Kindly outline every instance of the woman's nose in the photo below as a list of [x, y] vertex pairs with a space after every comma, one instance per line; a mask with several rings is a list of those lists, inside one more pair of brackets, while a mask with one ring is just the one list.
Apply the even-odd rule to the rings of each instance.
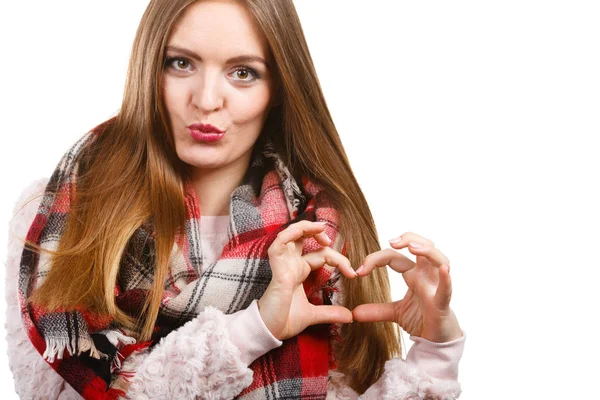
[[204, 71], [199, 77], [194, 88], [193, 88], [191, 101], [194, 106], [199, 109], [206, 112], [215, 110], [222, 107], [224, 99], [222, 89], [223, 91], [223, 86], [222, 77], [216, 73], [208, 71]]

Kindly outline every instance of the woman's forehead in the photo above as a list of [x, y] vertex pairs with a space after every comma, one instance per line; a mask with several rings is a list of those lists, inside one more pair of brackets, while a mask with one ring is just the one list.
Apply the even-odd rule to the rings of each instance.
[[251, 14], [240, 2], [223, 0], [203, 0], [194, 3], [187, 8], [180, 20], [176, 24], [170, 37], [168, 45], [173, 47], [184, 48], [193, 51], [203, 57], [227, 60], [227, 59], [241, 55], [250, 55], [267, 59], [269, 51], [267, 41]]

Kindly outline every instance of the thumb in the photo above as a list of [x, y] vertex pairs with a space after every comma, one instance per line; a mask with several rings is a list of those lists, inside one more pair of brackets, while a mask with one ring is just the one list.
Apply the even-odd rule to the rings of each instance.
[[449, 308], [452, 292], [452, 287], [450, 275], [450, 267], [446, 264], [442, 264], [439, 268], [439, 278], [438, 287], [434, 296], [434, 304], [437, 308], [441, 310], [445, 310]]
[[352, 312], [346, 308], [341, 306], [325, 305], [321, 305], [319, 306], [313, 306], [313, 316], [311, 325], [330, 323], [349, 323], [353, 321]]

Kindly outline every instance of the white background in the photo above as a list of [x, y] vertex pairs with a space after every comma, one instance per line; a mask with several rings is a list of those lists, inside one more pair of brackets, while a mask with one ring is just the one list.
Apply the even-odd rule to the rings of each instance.
[[[454, 289], [452, 305], [468, 338], [459, 370], [464, 399], [541, 399], [586, 398], [595, 394], [600, 352], [597, 342], [598, 294], [600, 199], [597, 188], [600, 165], [596, 140], [600, 130], [600, 11], [597, 1], [510, 1], [368, 2], [295, 0], [325, 96], [355, 172], [371, 206], [382, 242], [410, 230], [432, 239], [451, 260]], [[148, 1], [70, 1], [1, 2], [0, 15], [2, 58], [0, 65], [2, 126], [0, 153], [2, 180], [0, 243], [6, 243], [10, 214], [20, 192], [31, 180], [50, 175], [62, 155], [84, 132], [118, 112], [133, 34]], [[14, 398], [4, 339], [0, 351], [1, 398]], [[403, 297], [402, 277], [393, 276], [394, 299]], [[0, 255], [5, 260], [5, 244]]]

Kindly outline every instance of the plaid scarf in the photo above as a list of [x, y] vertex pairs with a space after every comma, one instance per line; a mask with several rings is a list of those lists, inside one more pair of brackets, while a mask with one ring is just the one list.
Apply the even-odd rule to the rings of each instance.
[[[320, 186], [305, 177], [296, 180], [267, 141], [262, 147], [262, 152], [256, 152], [241, 185], [234, 190], [230, 197], [228, 240], [219, 259], [206, 267], [205, 272], [201, 274], [203, 260], [199, 225], [201, 217], [195, 192], [189, 180], [184, 181], [186, 212], [185, 232], [181, 232], [175, 240], [160, 310], [151, 341], [146, 343], [137, 343], [127, 330], [117, 324], [110, 316], [76, 308], [51, 312], [24, 301], [44, 282], [50, 268], [50, 256], [44, 252], [40, 254], [25, 247], [22, 256], [19, 281], [19, 298], [25, 327], [34, 346], [58, 373], [84, 397], [94, 399], [117, 398], [125, 394], [126, 389], [120, 369], [123, 359], [138, 351], [147, 351], [163, 337], [193, 318], [209, 304], [228, 314], [247, 308], [253, 300], [261, 297], [270, 282], [271, 273], [267, 251], [279, 231], [298, 220], [327, 221], [326, 233], [332, 238], [334, 250], [342, 251], [343, 241], [338, 232], [338, 215]], [[240, 394], [239, 398], [325, 399], [329, 369], [334, 367], [332, 342], [335, 331], [332, 325], [317, 325], [309, 328], [253, 362], [250, 367], [254, 373], [253, 383]], [[77, 173], [83, 151], [99, 133], [96, 128], [78, 140], [63, 157], [49, 180], [36, 216], [26, 238], [46, 249], [55, 250], [64, 231], [72, 199], [76, 191]], [[139, 315], [152, 283], [155, 269], [152, 225], [149, 220], [135, 231], [124, 252], [115, 291], [117, 305], [131, 315]], [[312, 304], [330, 304], [335, 282], [340, 276], [325, 267], [311, 273], [303, 286]], [[303, 255], [321, 247], [311, 238], [304, 241]]]

